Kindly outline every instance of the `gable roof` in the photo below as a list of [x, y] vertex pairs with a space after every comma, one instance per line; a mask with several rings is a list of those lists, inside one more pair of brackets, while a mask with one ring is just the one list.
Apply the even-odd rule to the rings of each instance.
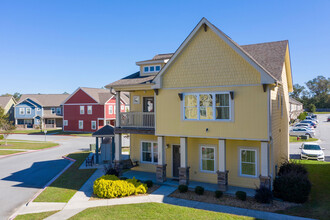
[[116, 81], [105, 86], [107, 88], [109, 88], [117, 86], [122, 86], [139, 85], [149, 83], [153, 82], [152, 81], [155, 77], [155, 75], [149, 76], [140, 76], [140, 71], [137, 72], [132, 74], [122, 79]]
[[302, 103], [291, 97], [289, 97], [289, 103], [299, 105], [304, 105]]
[[10, 101], [11, 100], [13, 99], [13, 96], [0, 96], [0, 106], [1, 108], [5, 108]]
[[17, 104], [21, 103], [28, 98], [44, 107], [59, 106], [60, 106], [65, 99], [70, 95], [68, 94], [23, 94], [20, 99], [19, 103]]

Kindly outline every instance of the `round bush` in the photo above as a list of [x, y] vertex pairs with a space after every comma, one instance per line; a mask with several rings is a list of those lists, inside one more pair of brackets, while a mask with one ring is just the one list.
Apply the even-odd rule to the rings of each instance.
[[148, 188], [147, 188], [146, 184], [141, 183], [136, 180], [135, 178], [131, 179], [124, 180], [120, 180], [117, 176], [113, 175], [105, 175], [95, 180], [93, 187], [93, 191], [98, 197], [103, 198], [112, 198], [128, 196], [133, 195], [142, 194], [146, 193]]
[[153, 186], [153, 184], [152, 180], [146, 180], [145, 183], [147, 186], [149, 188]]
[[278, 176], [282, 176], [280, 175], [291, 172], [300, 173], [306, 175], [308, 174], [307, 169], [301, 164], [296, 163], [292, 162], [286, 161], [281, 166], [278, 173]]
[[288, 172], [276, 177], [273, 184], [274, 188], [274, 196], [282, 199], [285, 201], [300, 203], [305, 203], [308, 199], [309, 194], [311, 190], [311, 184], [309, 180], [307, 175], [302, 173], [298, 173], [294, 171], [290, 172]]
[[217, 191], [219, 190], [215, 191], [215, 197], [218, 198], [222, 197], [223, 193], [222, 191]]
[[0, 140], [3, 140], [4, 138], [4, 136], [2, 135], [0, 135]]
[[235, 193], [236, 197], [237, 198], [243, 201], [246, 201], [246, 192], [242, 191], [238, 191]]
[[271, 203], [273, 199], [273, 195], [271, 191], [271, 190], [266, 187], [262, 186], [264, 187], [261, 187], [256, 189], [256, 193], [254, 197], [257, 202], [262, 203], [267, 203], [267, 204]]
[[106, 175], [114, 175], [118, 177], [119, 176], [119, 172], [115, 169], [114, 168], [110, 168], [106, 170]]
[[203, 195], [204, 193], [204, 188], [200, 186], [196, 186], [195, 191], [195, 193], [199, 195]]
[[186, 185], [180, 185], [179, 184], [178, 189], [180, 193], [184, 193], [188, 191], [188, 186]]

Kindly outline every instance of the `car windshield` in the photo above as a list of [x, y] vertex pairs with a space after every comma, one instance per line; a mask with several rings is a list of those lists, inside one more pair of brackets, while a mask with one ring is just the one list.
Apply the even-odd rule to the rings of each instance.
[[304, 145], [304, 148], [302, 149], [311, 150], [321, 150], [321, 149], [319, 145]]

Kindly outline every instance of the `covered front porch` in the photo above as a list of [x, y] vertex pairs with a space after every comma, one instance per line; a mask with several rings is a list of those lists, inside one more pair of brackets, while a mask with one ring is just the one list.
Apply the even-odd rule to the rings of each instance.
[[[156, 173], [139, 171], [129, 170], [131, 171], [127, 171], [122, 174], [123, 177], [132, 178], [134, 177], [142, 181], [150, 180], [154, 182], [158, 182], [157, 181]], [[189, 183], [188, 187], [192, 189], [193, 189], [197, 186], [203, 186], [205, 190], [210, 191], [214, 191], [219, 190], [218, 186], [217, 184], [207, 183], [195, 181], [189, 181]], [[242, 191], [246, 192], [247, 196], [251, 196], [251, 197], [255, 195], [255, 190], [253, 189], [234, 186], [228, 186], [226, 191], [225, 192], [225, 193], [233, 195], [238, 191]], [[168, 179], [164, 182], [160, 184], [165, 185], [167, 185], [177, 187], [179, 186], [179, 181], [176, 179], [170, 178], [166, 178]]]

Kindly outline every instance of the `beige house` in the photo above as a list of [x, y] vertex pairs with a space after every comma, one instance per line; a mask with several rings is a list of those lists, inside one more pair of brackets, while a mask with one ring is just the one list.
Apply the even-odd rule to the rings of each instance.
[[14, 121], [14, 107], [16, 103], [15, 98], [14, 100], [13, 96], [1, 96], [0, 99], [0, 107], [4, 109], [4, 114], [8, 114], [9, 116], [10, 121]]
[[302, 103], [291, 97], [289, 98], [290, 110], [289, 114], [290, 116], [290, 120], [294, 120], [297, 119], [297, 118], [300, 114], [304, 112], [303, 105]]
[[211, 23], [207, 19], [203, 18], [173, 54], [160, 54], [148, 60], [136, 62], [140, 71], [106, 86], [107, 88], [115, 90], [117, 97], [123, 92], [130, 92], [130, 112], [121, 113], [117, 110], [115, 133], [116, 152], [115, 163], [120, 167], [121, 135], [127, 133], [131, 134], [131, 159], [139, 162], [139, 166], [132, 168], [136, 171], [154, 173], [158, 182], [165, 182], [168, 178], [178, 179], [180, 184], [189, 184], [189, 180], [217, 184], [220, 190], [226, 191], [228, 186], [252, 188], [261, 185], [270, 186], [280, 164], [289, 157], [289, 138], [288, 134], [289, 114], [289, 97], [288, 92], [292, 92], [292, 82], [288, 41], [282, 41], [245, 45], [239, 45]]

